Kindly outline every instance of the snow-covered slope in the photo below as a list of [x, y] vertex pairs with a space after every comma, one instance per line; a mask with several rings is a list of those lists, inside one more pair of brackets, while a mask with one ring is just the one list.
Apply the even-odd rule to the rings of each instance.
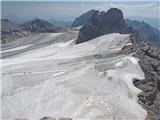
[[144, 78], [144, 75], [139, 66], [136, 58], [135, 58], [130, 55], [123, 55], [117, 54], [124, 45], [128, 44], [131, 35], [114, 33], [114, 34], [105, 35], [84, 43], [76, 45], [74, 44], [75, 39], [71, 39], [70, 41], [56, 43], [41, 47], [37, 47], [11, 57], [2, 61], [2, 118], [4, 119], [22, 118], [35, 119], [39, 119], [44, 116], [50, 116], [55, 118], [64, 117], [68, 117], [78, 119], [104, 119], [111, 120], [128, 119], [141, 120], [145, 119], [147, 112], [137, 103], [137, 94], [141, 92], [139, 89], [135, 88], [132, 82], [132, 78]]

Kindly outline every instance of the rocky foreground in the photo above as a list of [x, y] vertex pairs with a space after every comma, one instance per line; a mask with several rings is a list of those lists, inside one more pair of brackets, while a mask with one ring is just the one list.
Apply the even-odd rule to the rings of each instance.
[[122, 51], [125, 53], [135, 52], [136, 53], [134, 56], [140, 59], [139, 64], [145, 74], [145, 79], [142, 80], [134, 79], [134, 85], [143, 91], [142, 93], [138, 95], [139, 99], [139, 103], [148, 111], [148, 114], [147, 119], [152, 120], [159, 120], [160, 118], [160, 49], [158, 48], [153, 44], [148, 43], [144, 42], [138, 43], [136, 39], [133, 35], [131, 40], [132, 42], [134, 44], [128, 47], [124, 47]]
[[[159, 120], [160, 118], [160, 49], [156, 47], [157, 46], [146, 41], [151, 41], [155, 43], [159, 43], [159, 37], [156, 38], [156, 35], [152, 35], [155, 36], [157, 42], [153, 41], [150, 36], [147, 38], [145, 34], [148, 36], [149, 33], [142, 34], [141, 30], [141, 28], [144, 28], [145, 25], [141, 25], [142, 27], [139, 27], [135, 29], [135, 27], [129, 26], [128, 27], [128, 23], [124, 20], [122, 11], [116, 8], [112, 8], [106, 12], [102, 12], [96, 11], [92, 15], [92, 16], [88, 18], [88, 20], [80, 30], [79, 36], [78, 37], [77, 44], [88, 41], [89, 40], [101, 35], [115, 32], [124, 33], [128, 33], [132, 34], [132, 38], [131, 39], [132, 45], [124, 47], [121, 52], [125, 54], [137, 53], [134, 56], [140, 59], [139, 63], [142, 69], [145, 74], [145, 78], [141, 81], [137, 79], [134, 80], [134, 85], [143, 91], [138, 97], [139, 97], [139, 101], [146, 110], [147, 108], [148, 114], [147, 118], [153, 120]], [[142, 30], [142, 31], [146, 31], [147, 30]]]

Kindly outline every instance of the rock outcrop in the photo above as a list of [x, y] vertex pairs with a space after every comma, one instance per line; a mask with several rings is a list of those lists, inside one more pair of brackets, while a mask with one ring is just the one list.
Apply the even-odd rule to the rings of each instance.
[[75, 20], [72, 24], [72, 28], [73, 27], [83, 26], [87, 20], [89, 18], [97, 11], [93, 9], [94, 10], [91, 10], [83, 14], [77, 18]]
[[[112, 7], [112, 11], [111, 8], [108, 12], [108, 14], [110, 10], [110, 15], [107, 15], [107, 12], [101, 12], [94, 10], [88, 11], [88, 12], [81, 15], [80, 17], [76, 18], [72, 25], [76, 27], [79, 26], [83, 26], [80, 31], [79, 37], [77, 41], [77, 44], [80, 43], [87, 41], [95, 37], [98, 37], [100, 33], [101, 35], [111, 33], [113, 32], [126, 33], [130, 32], [132, 27], [132, 29], [140, 41], [148, 41], [154, 43], [158, 46], [160, 46], [160, 32], [156, 29], [154, 28], [150, 25], [144, 22], [134, 21], [128, 19], [126, 20], [123, 19], [123, 15], [121, 11], [117, 9], [114, 9], [114, 11]], [[118, 27], [117, 29], [118, 25], [120, 25], [119, 30]], [[125, 21], [125, 26], [124, 24]]]
[[126, 29], [128, 29], [123, 18], [123, 14], [121, 10], [116, 8], [112, 8], [106, 12], [102, 11], [103, 12], [95, 11], [94, 12], [91, 17], [89, 17], [83, 27], [80, 29], [78, 38], [76, 43], [78, 44], [92, 39], [99, 36], [106, 34], [113, 33], [125, 33], [129, 30]]
[[44, 116], [46, 117], [44, 117], [39, 120], [72, 120], [72, 118], [55, 118]]
[[148, 111], [148, 114], [147, 119], [152, 120], [159, 120], [160, 118], [160, 48], [159, 48], [154, 44], [148, 43], [148, 41], [150, 41], [156, 43], [155, 41], [149, 39], [155, 38], [158, 42], [159, 40], [158, 36], [154, 36], [152, 37], [148, 34], [152, 32], [150, 31], [157, 33], [153, 30], [149, 28], [151, 27], [149, 26], [144, 23], [140, 25], [139, 22], [136, 26], [134, 23], [130, 23], [126, 24], [122, 14], [121, 10], [114, 8], [113, 8], [105, 12], [101, 12], [95, 11], [93, 15], [89, 18], [88, 19], [84, 25], [80, 30], [79, 35], [77, 42], [77, 44], [90, 40], [94, 38], [102, 35], [116, 32], [121, 33], [128, 33], [132, 34], [131, 40], [132, 44], [133, 45], [127, 46], [126, 46], [122, 49], [122, 53], [125, 54], [136, 53], [134, 56], [139, 58], [139, 64], [145, 74], [145, 79], [143, 80], [134, 79], [134, 85], [143, 91], [142, 93], [138, 95], [139, 99], [139, 103]]
[[[43, 117], [39, 120], [74, 120], [71, 118], [56, 118], [50, 117], [44, 116], [46, 117]], [[13, 120], [28, 120], [30, 119], [17, 118], [15, 119]]]
[[122, 53], [126, 54], [127, 53], [129, 54], [134, 52], [135, 53], [134, 56], [138, 58], [139, 58], [139, 64], [145, 75], [145, 79], [142, 80], [134, 79], [133, 82], [135, 86], [143, 91], [143, 92], [138, 95], [139, 99], [139, 103], [146, 109], [148, 113], [147, 120], [159, 120], [160, 118], [160, 48], [158, 48], [153, 44], [141, 41], [141, 42], [138, 41], [134, 35], [133, 33], [131, 39], [132, 45], [128, 46], [126, 46], [122, 49]]

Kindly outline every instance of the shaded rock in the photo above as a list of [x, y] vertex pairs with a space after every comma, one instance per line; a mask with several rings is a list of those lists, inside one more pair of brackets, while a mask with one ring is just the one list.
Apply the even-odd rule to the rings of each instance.
[[72, 24], [72, 28], [73, 27], [83, 26], [88, 19], [88, 18], [94, 14], [95, 10], [93, 10], [95, 9], [91, 10], [81, 15], [77, 18], [76, 18]]
[[154, 45], [160, 46], [160, 32], [156, 29], [152, 27], [152, 26], [148, 24], [143, 21], [144, 22], [140, 22], [135, 20], [133, 21], [128, 19], [126, 20], [125, 21], [128, 26], [133, 28], [134, 33], [139, 39], [140, 40], [151, 42], [156, 44]]
[[56, 120], [56, 118], [53, 118], [45, 116], [46, 117], [44, 117], [39, 120]]
[[[132, 40], [131, 40], [133, 44], [132, 47], [133, 52], [136, 52], [136, 55], [133, 56], [140, 58], [139, 65], [141, 66], [142, 70], [145, 74], [145, 79], [142, 80], [134, 79], [133, 82], [135, 86], [143, 91], [138, 97], [139, 97], [139, 102], [148, 112], [148, 114], [147, 119], [152, 120], [159, 120], [160, 118], [160, 93], [159, 95], [160, 89], [160, 73], [159, 71], [160, 67], [160, 62], [159, 58], [160, 48], [157, 47], [153, 44], [152, 44], [145, 42], [138, 42], [137, 38], [132, 35]], [[123, 49], [125, 49], [124, 47]]]
[[39, 120], [72, 120], [72, 118], [55, 118], [44, 116], [46, 117], [44, 117]]
[[80, 16], [81, 17], [76, 18], [72, 25], [73, 27], [82, 26], [83, 26], [80, 30], [79, 37], [77, 41], [77, 44], [80, 43], [87, 41], [94, 38], [102, 35], [116, 32], [121, 33], [134, 33], [134, 35], [137, 39], [135, 40], [142, 41], [147, 41], [153, 43], [158, 46], [160, 46], [160, 32], [156, 29], [154, 28], [150, 25], [144, 22], [134, 21], [128, 19], [126, 20], [123, 19], [123, 15], [122, 11], [116, 8], [112, 8], [106, 12], [102, 11], [103, 12], [96, 11], [98, 10], [92, 10], [85, 13]]
[[80, 29], [78, 38], [76, 42], [78, 44], [84, 42], [85, 42], [99, 36], [111, 33], [127, 33], [125, 32], [129, 30], [125, 24], [125, 20], [123, 18], [123, 14], [121, 10], [116, 8], [111, 8], [107, 12], [101, 11], [103, 12], [96, 11], [89, 17], [82, 28]]
[[28, 120], [30, 119], [26, 119], [22, 118], [24, 119], [18, 118], [14, 119], [15, 120]]
[[74, 120], [71, 118], [58, 118], [60, 119], [56, 119], [59, 120]]

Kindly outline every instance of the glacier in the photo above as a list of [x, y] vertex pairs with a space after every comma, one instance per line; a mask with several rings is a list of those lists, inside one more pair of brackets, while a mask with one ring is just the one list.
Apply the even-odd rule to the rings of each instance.
[[[59, 39], [66, 39], [63, 35], [69, 33], [59, 33], [61, 34], [53, 33], [47, 34], [43, 33], [38, 36], [29, 37], [27, 43], [23, 39], [18, 46], [16, 43], [11, 43], [0, 53], [4, 53], [6, 57], [1, 60], [2, 69], [1, 72], [1, 82], [2, 86], [1, 91], [2, 91], [1, 98], [1, 116], [3, 120], [11, 120], [17, 118], [26, 118], [32, 120], [39, 119], [45, 116], [50, 116], [54, 118], [67, 117], [75, 119], [101, 119], [112, 120], [126, 119], [144, 120], [148, 112], [138, 103], [138, 99], [137, 95], [142, 91], [133, 85], [133, 78], [143, 79], [144, 75], [138, 63], [138, 59], [130, 55], [119, 54], [120, 51], [125, 45], [130, 44], [130, 35], [126, 34], [112, 33], [113, 34], [104, 35], [84, 43], [79, 44], [75, 44], [76, 37], [68, 38], [68, 41], [50, 42]], [[33, 46], [31, 50], [32, 42], [36, 42], [35, 46]]]

